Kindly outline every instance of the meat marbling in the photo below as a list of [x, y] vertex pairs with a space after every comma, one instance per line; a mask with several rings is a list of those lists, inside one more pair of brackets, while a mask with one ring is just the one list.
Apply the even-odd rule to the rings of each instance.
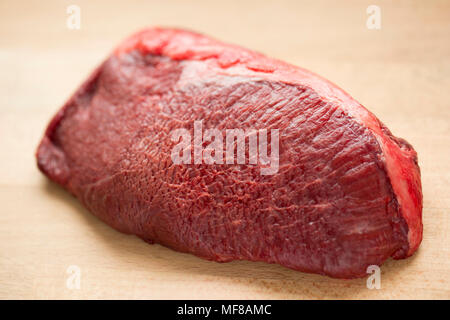
[[[406, 141], [396, 137], [370, 112], [335, 85], [308, 71], [233, 45], [229, 45], [193, 32], [174, 29], [150, 28], [131, 36], [88, 78], [50, 122], [37, 151], [37, 160], [40, 170], [75, 196], [96, 216], [119, 231], [136, 235], [151, 243], [157, 243], [215, 261], [248, 260], [275, 263], [297, 270], [342, 278], [364, 277], [368, 265], [380, 265], [390, 257], [401, 259], [410, 256], [417, 250], [422, 238], [422, 198], [420, 176], [416, 153]], [[223, 132], [230, 128], [279, 130], [279, 171], [272, 175], [261, 175], [259, 164], [174, 164], [170, 155], [175, 143], [171, 139], [171, 132], [178, 128], [192, 129], [195, 120], [203, 120], [203, 128], [216, 128]]]

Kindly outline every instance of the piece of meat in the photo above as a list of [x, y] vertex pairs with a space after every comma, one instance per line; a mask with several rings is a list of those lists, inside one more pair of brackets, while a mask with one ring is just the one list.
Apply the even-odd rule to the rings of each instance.
[[[136, 235], [151, 243], [156, 242], [174, 249], [217, 261], [246, 260], [276, 263], [297, 270], [342, 278], [364, 277], [368, 265], [380, 265], [390, 257], [397, 259], [406, 258], [416, 251], [422, 239], [422, 200], [420, 176], [416, 153], [406, 141], [395, 137], [375, 116], [335, 85], [305, 70], [239, 47], [222, 43], [199, 34], [181, 30], [154, 28], [139, 32], [122, 43], [76, 92], [51, 121], [37, 151], [39, 169], [74, 195], [95, 215], [119, 231]], [[225, 136], [227, 129], [279, 130], [279, 163], [275, 174], [260, 174], [264, 163], [226, 164], [175, 164], [170, 156], [177, 142], [171, 138], [175, 129], [184, 128], [193, 133], [194, 121], [200, 120], [204, 129], [215, 128]]]

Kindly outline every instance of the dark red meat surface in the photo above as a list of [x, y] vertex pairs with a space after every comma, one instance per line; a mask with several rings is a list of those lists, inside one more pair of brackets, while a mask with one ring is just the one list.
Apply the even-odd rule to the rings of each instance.
[[[388, 257], [405, 258], [414, 253], [422, 239], [422, 199], [419, 168], [415, 151], [407, 142], [394, 136], [377, 118], [335, 85], [307, 71], [236, 46], [228, 45], [198, 34], [181, 30], [153, 28], [145, 30], [126, 40], [90, 77], [63, 107], [50, 123], [37, 152], [38, 167], [52, 180], [60, 184], [79, 199], [91, 212], [117, 230], [136, 235], [151, 243], [157, 243], [215, 261], [248, 260], [275, 263], [298, 270], [342, 278], [365, 277], [367, 265], [381, 265]], [[170, 153], [176, 143], [171, 140], [171, 132], [179, 127], [192, 130], [195, 120], [203, 120], [203, 128], [232, 129], [279, 129], [279, 171], [273, 175], [261, 175], [260, 164], [173, 164]]]

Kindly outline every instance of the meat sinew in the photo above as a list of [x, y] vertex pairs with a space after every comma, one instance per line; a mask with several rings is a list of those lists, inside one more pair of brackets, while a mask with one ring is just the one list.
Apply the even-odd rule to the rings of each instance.
[[[51, 121], [37, 151], [37, 159], [40, 170], [74, 195], [96, 216], [119, 231], [136, 235], [151, 243], [157, 243], [215, 261], [247, 260], [277, 263], [297, 270], [342, 278], [364, 277], [368, 265], [380, 265], [390, 257], [401, 259], [410, 256], [417, 250], [422, 238], [422, 200], [420, 176], [416, 153], [406, 141], [396, 137], [371, 113], [335, 85], [305, 70], [239, 47], [223, 43], [196, 33], [172, 29], [152, 28], [137, 33], [121, 44], [75, 93]], [[248, 155], [243, 163], [238, 161], [173, 163], [173, 150], [179, 141], [172, 135], [179, 128], [196, 135], [194, 126], [200, 122], [203, 130], [200, 134], [200, 147], [207, 147], [206, 128], [226, 136], [227, 129], [242, 129], [246, 132], [245, 142], [250, 141], [250, 132], [268, 133], [276, 129], [279, 135], [277, 167], [271, 174], [262, 174], [263, 160], [252, 164]], [[185, 150], [189, 157], [196, 152], [190, 143]], [[245, 144], [245, 153], [249, 155], [249, 144]], [[275, 148], [268, 142], [268, 147], [274, 154]]]

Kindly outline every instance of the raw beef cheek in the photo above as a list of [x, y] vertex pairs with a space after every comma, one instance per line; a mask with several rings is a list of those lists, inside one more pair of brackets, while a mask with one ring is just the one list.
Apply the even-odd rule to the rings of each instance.
[[[416, 153], [408, 143], [394, 136], [377, 118], [335, 85], [307, 71], [236, 46], [228, 45], [195, 33], [180, 30], [155, 28], [145, 30], [129, 38], [95, 71], [52, 120], [37, 151], [38, 167], [51, 179], [70, 191], [94, 214], [117, 230], [136, 235], [151, 243], [155, 242], [214, 261], [248, 260], [275, 263], [298, 270], [343, 278], [364, 277], [368, 265], [381, 265], [389, 256], [398, 259], [413, 255], [422, 239], [422, 200], [420, 176]], [[216, 128], [225, 134], [225, 129], [279, 129], [279, 171], [273, 175], [261, 175], [261, 165], [173, 164], [170, 153], [176, 143], [171, 140], [172, 131], [181, 127], [192, 131], [195, 120], [203, 120], [203, 128]]]

